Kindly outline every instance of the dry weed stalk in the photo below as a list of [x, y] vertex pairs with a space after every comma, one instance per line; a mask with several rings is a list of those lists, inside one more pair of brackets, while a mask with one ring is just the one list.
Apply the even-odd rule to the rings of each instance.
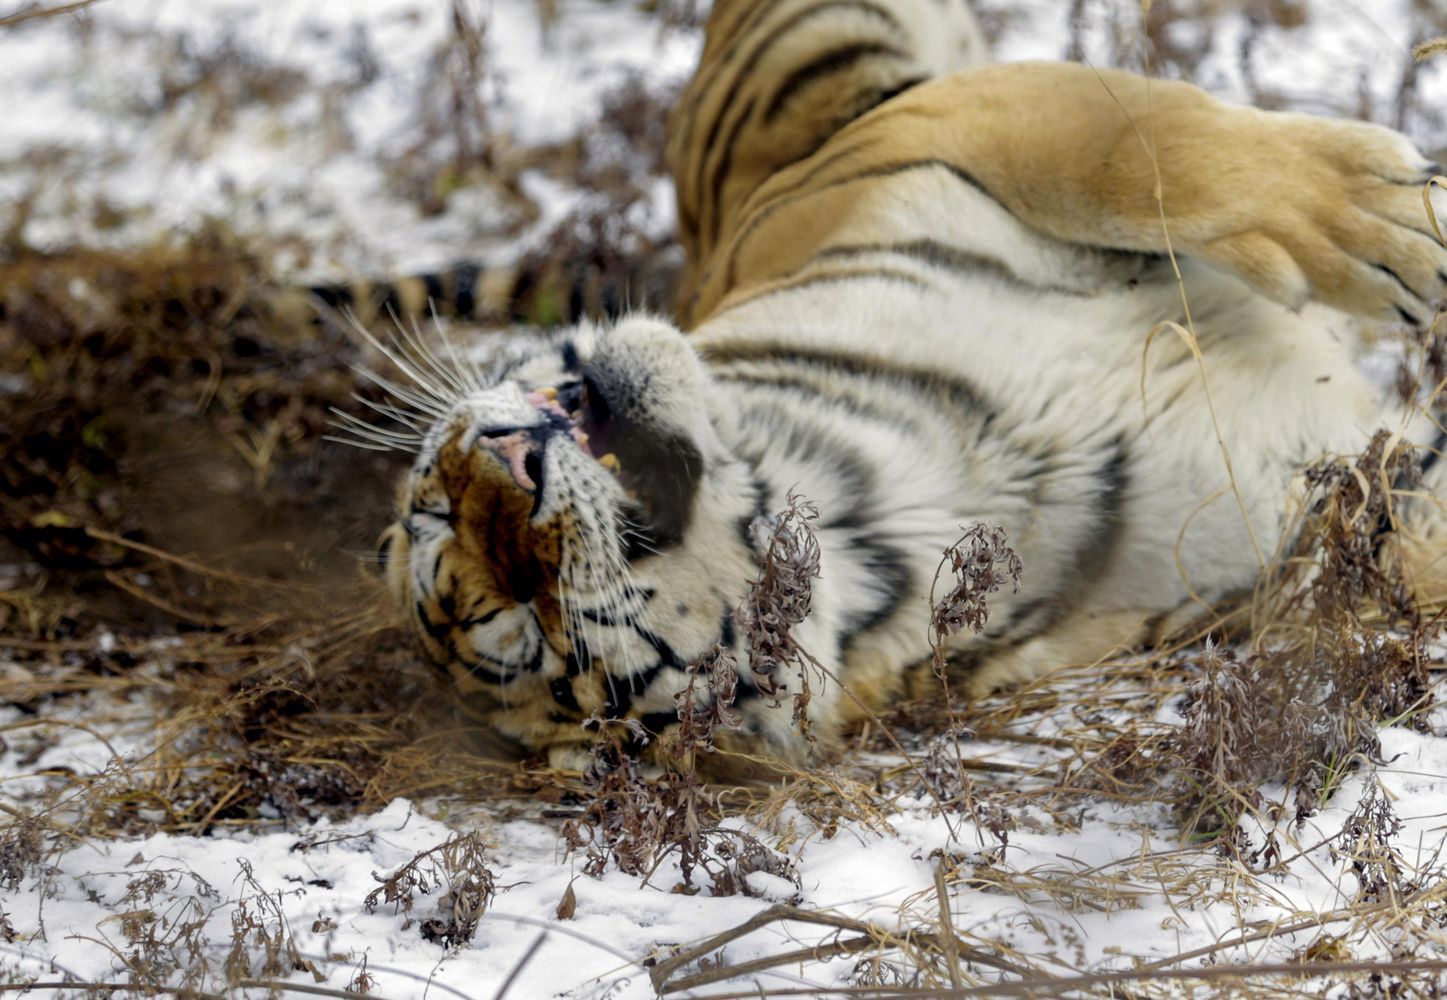
[[[979, 635], [984, 629], [989, 617], [987, 598], [1008, 582], [1017, 593], [1024, 564], [1011, 547], [1003, 529], [977, 522], [968, 527], [957, 541], [947, 548], [936, 572], [930, 594], [930, 640], [936, 673], [943, 678], [946, 665], [946, 643], [964, 627]], [[955, 576], [955, 585], [942, 599], [936, 600], [935, 589], [946, 564]]]
[[297, 946], [284, 912], [282, 891], [269, 892], [257, 880], [249, 862], [241, 858], [239, 879], [246, 891], [236, 903], [231, 918], [232, 942], [223, 964], [228, 983], [234, 984], [245, 980], [286, 976], [299, 971], [310, 972], [317, 983], [326, 978], [309, 959], [304, 958]]
[[493, 874], [486, 864], [485, 845], [480, 834], [474, 831], [455, 834], [443, 843], [419, 853], [389, 876], [372, 876], [381, 884], [365, 897], [364, 908], [369, 914], [385, 903], [408, 915], [406, 926], [411, 926], [413, 909], [417, 894], [429, 894], [440, 888], [446, 889], [438, 901], [439, 915], [421, 920], [422, 937], [450, 948], [470, 941], [498, 888]]
[[582, 817], [566, 822], [563, 833], [570, 851], [585, 851], [584, 872], [597, 878], [611, 865], [628, 874], [649, 879], [665, 861], [676, 854], [681, 880], [672, 890], [688, 894], [698, 893], [697, 872], [705, 875], [711, 895], [760, 895], [765, 891], [751, 884], [749, 877], [759, 871], [799, 886], [790, 862], [746, 831], [719, 826], [715, 797], [693, 768], [670, 770], [655, 778], [645, 777], [633, 749], [644, 735], [633, 719], [603, 724], [592, 748], [592, 761], [584, 779], [586, 801]]
[[734, 619], [748, 641], [749, 669], [758, 692], [779, 702], [784, 689], [775, 679], [781, 671], [793, 671], [800, 682], [794, 698], [794, 721], [808, 739], [810, 735], [807, 714], [810, 692], [808, 670], [813, 660], [794, 638], [794, 630], [806, 619], [812, 603], [813, 581], [819, 577], [820, 548], [812, 526], [819, 516], [815, 506], [791, 491], [786, 507], [767, 529], [759, 524], [754, 525], [755, 539], [762, 547], [761, 570]]
[[[716, 736], [740, 724], [733, 707], [740, 671], [733, 653], [720, 644], [688, 667], [688, 684], [674, 696], [679, 725], [660, 739], [654, 758], [668, 769], [656, 779], [644, 778], [636, 752], [650, 737], [636, 720], [592, 720], [597, 730], [585, 779], [586, 798], [583, 815], [564, 826], [570, 850], [587, 849], [586, 872], [599, 876], [611, 863], [630, 875], [651, 875], [667, 856], [677, 853], [681, 878], [679, 891], [696, 892], [694, 872], [703, 871], [714, 895], [758, 894], [748, 876], [761, 871], [798, 884], [789, 861], [746, 832], [718, 826], [715, 797], [699, 775], [699, 757], [716, 751]], [[800, 683], [794, 697], [794, 723], [808, 736], [809, 669], [814, 662], [792, 634], [809, 613], [813, 583], [819, 572], [819, 547], [811, 526], [818, 512], [800, 497], [790, 493], [787, 506], [760, 540], [761, 572], [733, 618], [748, 647], [750, 680], [760, 693], [781, 705], [785, 687], [775, 679], [782, 670], [795, 671]]]

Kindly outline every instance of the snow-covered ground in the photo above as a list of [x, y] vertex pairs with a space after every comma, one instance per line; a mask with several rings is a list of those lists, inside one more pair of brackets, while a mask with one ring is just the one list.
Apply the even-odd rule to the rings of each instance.
[[[24, 24], [0, 35], [0, 231], [40, 249], [142, 243], [215, 217], [280, 249], [279, 263], [304, 279], [409, 274], [470, 260], [516, 256], [518, 240], [536, 239], [567, 209], [570, 195], [536, 168], [523, 170], [524, 192], [543, 214], [535, 220], [485, 177], [445, 178], [439, 204], [420, 205], [409, 185], [435, 179], [439, 165], [458, 152], [508, 159], [510, 152], [570, 138], [596, 121], [604, 94], [634, 78], [665, 94], [688, 75], [701, 44], [699, 32], [639, 13], [629, 0], [560, 0], [550, 29], [539, 24], [540, 0], [287, 0], [105, 0], [80, 14]], [[1305, 25], [1254, 21], [1231, 2], [1175, 2], [1181, 12], [1164, 34], [1178, 62], [1165, 66], [1232, 100], [1370, 118], [1400, 127], [1430, 150], [1447, 146], [1447, 60], [1413, 66], [1409, 52], [1431, 17], [1447, 18], [1447, 0], [1281, 0], [1277, 8], [1306, 10]], [[980, 0], [1002, 59], [1078, 57], [1139, 68], [1140, 5], [1131, 0]], [[461, 134], [450, 127], [451, 103], [470, 70], [459, 64], [455, 8], [481, 41], [478, 103]], [[673, 223], [670, 194], [660, 185], [647, 226], [665, 232]]]
[[[624, 3], [568, 3], [546, 33], [530, 0], [460, 3], [465, 30], [477, 32], [483, 46], [478, 109], [466, 116], [469, 133], [456, 134], [443, 123], [468, 70], [457, 56], [455, 6], [443, 0], [296, 0], [282, 4], [240, 0], [108, 0], [82, 14], [23, 25], [0, 37], [0, 92], [6, 99], [0, 126], [0, 233], [24, 210], [20, 238], [38, 248], [144, 243], [168, 232], [194, 230], [207, 216], [292, 249], [290, 262], [302, 277], [413, 273], [511, 250], [524, 221], [507, 195], [480, 178], [446, 195], [445, 211], [425, 211], [403, 190], [417, 158], [442, 163], [457, 152], [477, 152], [503, 136], [510, 149], [566, 140], [598, 117], [602, 95], [638, 75], [665, 85], [683, 80], [697, 58], [698, 33], [665, 30]], [[660, 229], [671, 226], [671, 201], [660, 196]], [[566, 205], [543, 204], [546, 222]], [[475, 134], [484, 120], [491, 134]]]
[[[1268, 874], [1182, 843], [1161, 807], [1085, 798], [1054, 814], [1019, 808], [1005, 850], [965, 814], [941, 815], [927, 798], [903, 798], [892, 815], [823, 833], [798, 814], [774, 821], [765, 835], [795, 863], [797, 888], [781, 877], [753, 876], [757, 897], [677, 894], [678, 866], [666, 861], [646, 880], [612, 871], [597, 879], [580, 874], [581, 860], [565, 856], [556, 826], [532, 820], [497, 821], [456, 801], [394, 802], [378, 813], [286, 831], [77, 841], [2, 902], [16, 937], [0, 946], [0, 979], [123, 982], [127, 955], [175, 960], [177, 970], [154, 964], [160, 982], [183, 982], [192, 939], [220, 978], [238, 919], [255, 921], [247, 963], [229, 969], [234, 978], [271, 978], [355, 988], [363, 971], [381, 997], [491, 997], [513, 973], [513, 997], [648, 997], [654, 995], [644, 961], [705, 940], [781, 902], [853, 918], [894, 933], [937, 926], [936, 869], [946, 860], [952, 925], [967, 944], [1063, 978], [1077, 973], [1301, 960], [1439, 958], [1447, 954], [1443, 930], [1397, 919], [1391, 900], [1347, 914], [1359, 900], [1348, 821], [1375, 782], [1402, 822], [1393, 841], [1404, 879], [1439, 893], [1447, 800], [1447, 738], [1390, 728], [1382, 733], [1384, 765], [1348, 778], [1324, 810], [1298, 827], [1285, 820], [1277, 828], [1283, 862]], [[448, 948], [424, 935], [423, 924], [441, 914], [448, 885], [419, 894], [409, 914], [391, 905], [363, 906], [381, 879], [459, 830], [477, 831], [497, 889], [472, 941]], [[16, 764], [37, 732], [18, 731], [6, 713], [11, 751], [0, 772], [8, 792], [43, 779], [20, 776], [67, 768], [73, 782], [117, 765], [142, 764], [146, 727], [99, 736], [61, 724], [50, 747], [22, 767]], [[746, 977], [769, 989], [874, 984], [869, 963], [899, 956], [870, 952], [794, 963]], [[836, 940], [837, 931], [795, 923], [768, 925], [719, 949], [713, 959], [731, 965]], [[965, 755], [1028, 773], [1050, 760], [1050, 752], [1005, 740], [967, 742]], [[268, 937], [289, 964], [308, 964], [289, 975], [263, 975]], [[571, 886], [575, 909], [568, 920], [556, 915]], [[1030, 735], [1053, 735], [1047, 718]], [[1447, 717], [1440, 709], [1430, 721], [1439, 732]], [[147, 929], [160, 944], [143, 951]], [[723, 986], [682, 993], [708, 997]], [[1263, 929], [1298, 927], [1267, 938]]]
[[[1004, 852], [966, 816], [940, 816], [929, 800], [898, 799], [882, 822], [848, 821], [821, 831], [800, 813], [757, 829], [793, 861], [799, 885], [755, 875], [759, 897], [675, 893], [671, 862], [645, 881], [613, 871], [593, 879], [565, 852], [556, 826], [537, 819], [501, 821], [456, 801], [397, 801], [375, 814], [267, 832], [78, 841], [1, 898], [0, 983], [25, 979], [115, 982], [147, 932], [179, 963], [158, 981], [178, 983], [197, 962], [190, 943], [222, 974], [233, 931], [251, 918], [252, 961], [283, 936], [316, 971], [287, 970], [292, 981], [406, 997], [510, 997], [652, 997], [646, 960], [735, 926], [778, 902], [837, 913], [892, 931], [937, 926], [936, 871], [946, 859], [952, 925], [967, 942], [1060, 976], [1151, 965], [1387, 958], [1442, 939], [1442, 930], [1365, 917], [1317, 925], [1354, 900], [1359, 886], [1338, 836], [1374, 780], [1403, 820], [1393, 844], [1407, 870], [1431, 872], [1447, 839], [1447, 738], [1393, 728], [1382, 733], [1385, 765], [1349, 776], [1325, 809], [1298, 828], [1282, 822], [1284, 864], [1269, 877], [1185, 843], [1160, 805], [1082, 798], [1050, 815], [1023, 806]], [[38, 249], [136, 245], [219, 217], [243, 235], [267, 240], [299, 278], [407, 272], [515, 253], [565, 212], [577, 194], [535, 164], [521, 170], [522, 192], [541, 213], [531, 217], [512, 192], [473, 175], [444, 190], [429, 209], [407, 185], [468, 142], [487, 142], [498, 159], [587, 130], [608, 90], [636, 76], [663, 90], [685, 77], [700, 46], [696, 30], [666, 26], [623, 0], [560, 0], [556, 26], [545, 34], [532, 0], [468, 0], [457, 7], [482, 30], [482, 104], [490, 136], [453, 135], [437, 124], [454, 92], [455, 7], [441, 0], [105, 0], [85, 12], [0, 30], [0, 232]], [[1372, 118], [1402, 127], [1428, 149], [1447, 148], [1447, 58], [1410, 70], [1410, 49], [1428, 12], [1447, 18], [1442, 0], [1322, 0], [1277, 6], [1306, 10], [1306, 23], [1254, 23], [1228, 3], [1203, 2], [1166, 32], [1173, 45], [1202, 52], [1191, 77], [1230, 99]], [[153, 730], [147, 704], [132, 704], [133, 723], [105, 733], [80, 728], [91, 706], [84, 700], [59, 701], [54, 720], [0, 708], [0, 807], [56, 780], [76, 781], [144, 758]], [[445, 886], [417, 899], [411, 914], [362, 904], [383, 876], [460, 830], [479, 830], [497, 890], [473, 940], [449, 949], [422, 936], [421, 924], [436, 914]], [[1129, 58], [1138, 35], [1138, 3], [985, 0], [1003, 58], [1081, 56], [1105, 64]], [[863, 953], [793, 963], [683, 995], [714, 996], [755, 981], [771, 991], [870, 983]], [[728, 943], [714, 959], [732, 965], [839, 938], [835, 930], [788, 922]], [[966, 754], [1040, 779], [1054, 752], [1035, 743], [974, 741]], [[661, 186], [646, 224], [666, 231], [672, 207]], [[1240, 937], [1245, 943], [1207, 956], [1179, 957]], [[577, 904], [570, 920], [556, 916], [570, 885]], [[264, 977], [257, 967], [229, 969], [234, 978]], [[1034, 736], [1051, 736], [1051, 720], [1036, 718]], [[1295, 924], [1303, 929], [1267, 938], [1264, 929]]]

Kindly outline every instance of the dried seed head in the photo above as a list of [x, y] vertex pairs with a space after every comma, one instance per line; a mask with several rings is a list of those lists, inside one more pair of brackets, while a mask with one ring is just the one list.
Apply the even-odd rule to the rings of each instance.
[[1013, 592], [1018, 592], [1023, 565], [1018, 555], [1009, 547], [1006, 533], [1001, 528], [975, 523], [965, 530], [961, 538], [946, 550], [936, 574], [936, 585], [941, 571], [948, 565], [955, 578], [955, 585], [944, 598], [935, 602], [933, 586], [931, 593], [930, 641], [935, 653], [936, 671], [943, 671], [946, 640], [967, 626], [975, 634], [982, 632], [990, 617], [986, 598], [1009, 582]]

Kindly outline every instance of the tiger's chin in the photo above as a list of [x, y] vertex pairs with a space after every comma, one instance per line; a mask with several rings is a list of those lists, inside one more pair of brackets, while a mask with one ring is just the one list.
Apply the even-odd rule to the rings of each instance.
[[677, 718], [672, 696], [685, 685], [687, 664], [717, 644], [752, 573], [752, 555], [736, 524], [753, 510], [748, 477], [720, 441], [710, 411], [713, 390], [696, 355], [678, 331], [661, 322], [632, 318], [605, 332], [585, 327], [533, 345], [497, 366], [493, 380], [456, 394], [426, 433], [399, 497], [397, 521], [383, 534], [379, 553], [391, 594], [412, 621], [427, 657], [482, 703], [491, 725], [529, 750], [546, 750], [553, 764], [576, 766], [593, 730], [611, 720], [636, 719], [653, 735]]

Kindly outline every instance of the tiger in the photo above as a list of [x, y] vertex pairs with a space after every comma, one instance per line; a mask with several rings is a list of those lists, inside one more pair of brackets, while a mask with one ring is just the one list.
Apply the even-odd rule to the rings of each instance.
[[[438, 362], [408, 390], [415, 457], [378, 550], [388, 588], [428, 656], [479, 704], [494, 730], [557, 767], [579, 767], [600, 727], [630, 725], [655, 752], [679, 720], [678, 693], [720, 651], [740, 665], [720, 748], [797, 766], [837, 746], [848, 729], [903, 697], [932, 653], [929, 596], [945, 549], [974, 523], [1000, 528], [1024, 567], [1018, 586], [992, 594], [983, 631], [962, 630], [946, 644], [958, 692], [971, 699], [1153, 642], [1253, 588], [1303, 503], [1303, 470], [1323, 456], [1355, 454], [1384, 426], [1418, 448], [1429, 486], [1399, 509], [1392, 540], [1415, 592], [1432, 601], [1447, 593], [1444, 439], [1429, 407], [1388, 401], [1357, 366], [1363, 322], [1428, 324], [1447, 289], [1447, 256], [1423, 204], [1437, 167], [1385, 126], [1229, 105], [1190, 84], [1066, 62], [993, 63], [968, 4], [952, 0], [719, 0], [709, 14], [700, 62], [669, 118], [668, 155], [686, 258], [673, 317], [638, 311], [524, 338], [478, 366]], [[774, 515], [800, 496], [814, 506], [817, 565], [808, 614], [790, 633], [812, 667], [765, 681], [750, 666], [737, 612], [757, 581]], [[787, 704], [808, 685], [806, 736]]]

